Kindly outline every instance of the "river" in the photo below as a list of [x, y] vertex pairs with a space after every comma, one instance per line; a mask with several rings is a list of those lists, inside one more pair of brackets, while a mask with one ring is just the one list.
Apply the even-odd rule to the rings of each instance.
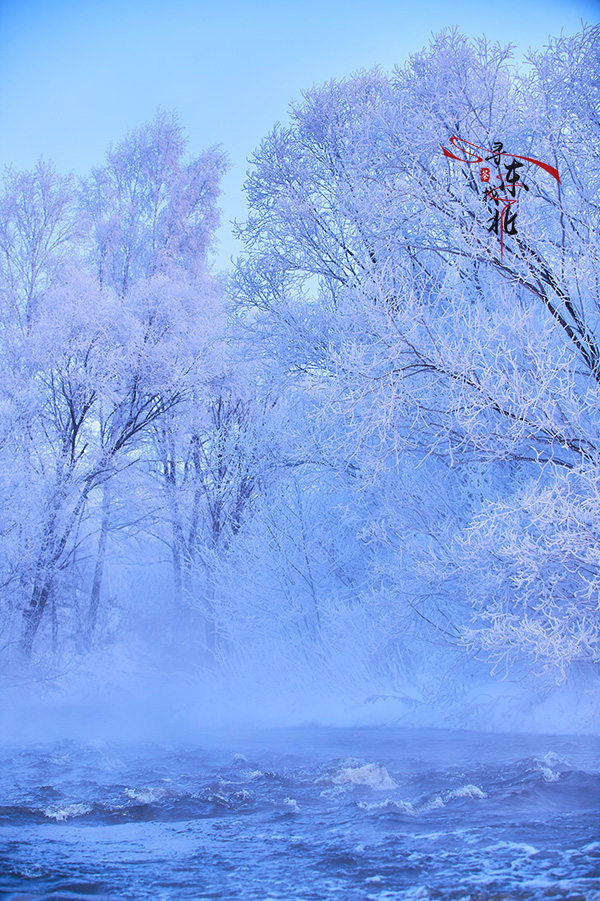
[[10, 901], [108, 899], [287, 901], [509, 901], [525, 899], [600, 901], [600, 746], [595, 738], [499, 735], [373, 727], [356, 729], [298, 728], [252, 732], [211, 732], [189, 743], [128, 743], [71, 740], [23, 745], [0, 744], [0, 898]]

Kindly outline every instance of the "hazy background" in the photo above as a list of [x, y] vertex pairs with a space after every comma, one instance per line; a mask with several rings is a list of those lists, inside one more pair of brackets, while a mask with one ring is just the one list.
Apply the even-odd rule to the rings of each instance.
[[500, 2], [407, 2], [403, 0], [306, 0], [285, 5], [274, 0], [211, 2], [176, 0], [167, 3], [135, 0], [0, 0], [0, 164], [30, 169], [40, 156], [53, 160], [59, 171], [83, 175], [103, 161], [108, 145], [152, 118], [157, 106], [177, 112], [190, 140], [190, 151], [195, 154], [209, 146], [222, 143], [233, 164], [223, 183], [221, 243], [218, 264], [225, 267], [238, 248], [228, 222], [245, 217], [243, 186], [249, 156], [276, 121], [285, 121], [290, 102], [311, 86], [377, 64], [388, 71], [428, 43], [431, 33], [456, 24], [462, 33], [515, 44], [517, 56], [544, 45], [550, 35], [577, 33], [582, 20], [592, 24], [600, 19], [600, 4], [594, 0], [504, 0]]

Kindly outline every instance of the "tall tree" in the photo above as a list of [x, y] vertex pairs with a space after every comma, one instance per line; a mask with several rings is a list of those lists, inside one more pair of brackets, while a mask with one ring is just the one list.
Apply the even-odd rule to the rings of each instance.
[[82, 223], [77, 208], [74, 182], [72, 178], [58, 175], [52, 165], [40, 160], [32, 172], [17, 171], [11, 168], [5, 172], [0, 199], [0, 288], [3, 304], [7, 307], [4, 319], [5, 325], [18, 325], [24, 332], [30, 329], [41, 299], [46, 291], [57, 282], [64, 264], [72, 259], [77, 241], [82, 235]]
[[[212, 374], [207, 350], [222, 327], [222, 292], [210, 272], [208, 255], [217, 218], [218, 180], [226, 164], [223, 154], [215, 149], [192, 161], [184, 157], [186, 142], [174, 116], [158, 113], [153, 123], [133, 133], [108, 153], [107, 163], [83, 187], [78, 210], [71, 180], [56, 177], [53, 169], [40, 164], [32, 175], [8, 172], [2, 202], [7, 212], [0, 238], [3, 309], [3, 376], [9, 416], [20, 441], [6, 428], [4, 452], [9, 456], [17, 444], [26, 467], [20, 475], [13, 473], [12, 497], [22, 493], [18, 482], [30, 480], [30, 509], [12, 512], [8, 533], [13, 537], [13, 564], [6, 569], [5, 590], [10, 605], [22, 608], [21, 648], [29, 655], [46, 611], [51, 608], [60, 576], [72, 569], [82, 524], [100, 520], [96, 557], [90, 576], [89, 604], [83, 628], [89, 643], [97, 622], [110, 521], [110, 484], [114, 476], [142, 462], [151, 446], [151, 429]], [[17, 314], [23, 326], [14, 329]]]
[[[274, 130], [258, 150], [248, 184], [251, 212], [242, 233], [248, 249], [238, 268], [236, 288], [240, 306], [254, 310], [249, 321], [259, 336], [295, 370], [310, 374], [329, 390], [329, 411], [345, 411], [349, 430], [370, 454], [424, 457], [433, 453], [451, 463], [485, 462], [503, 467], [502, 499], [506, 502], [528, 476], [539, 499], [561, 499], [581, 511], [593, 503], [598, 460], [597, 423], [598, 395], [598, 183], [595, 165], [600, 122], [594, 72], [600, 52], [600, 29], [594, 26], [572, 39], [557, 39], [520, 74], [510, 67], [510, 50], [445, 31], [389, 80], [375, 72], [313, 90], [293, 109], [291, 126]], [[507, 581], [500, 602], [493, 579], [480, 581], [471, 598], [475, 621], [468, 637], [492, 652], [537, 658], [560, 673], [565, 662], [598, 660], [600, 631], [597, 603], [600, 572], [592, 565], [593, 535], [587, 567], [574, 573], [567, 547], [582, 541], [582, 530], [561, 530], [562, 550], [554, 555], [541, 553], [551, 534], [531, 542], [529, 563], [521, 556], [500, 567]], [[480, 495], [480, 506], [500, 529], [504, 509]], [[558, 570], [563, 589], [554, 593]], [[536, 535], [543, 518], [530, 524]], [[531, 578], [535, 560], [539, 579]]]
[[219, 220], [217, 206], [220, 178], [226, 168], [226, 156], [217, 148], [212, 148], [200, 156], [189, 160], [185, 156], [187, 142], [175, 115], [158, 110], [153, 122], [132, 132], [114, 148], [108, 150], [106, 166], [94, 170], [84, 187], [82, 201], [93, 226], [92, 260], [101, 286], [109, 286], [123, 297], [140, 278], [148, 278], [157, 273], [170, 275], [179, 270], [191, 276], [198, 274], [206, 264]]

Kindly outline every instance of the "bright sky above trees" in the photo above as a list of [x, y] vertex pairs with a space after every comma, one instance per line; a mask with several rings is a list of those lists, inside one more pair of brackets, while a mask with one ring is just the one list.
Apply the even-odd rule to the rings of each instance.
[[409, 3], [404, 0], [305, 0], [287, 5], [271, 0], [232, 0], [220, 4], [198, 0], [172, 0], [168, 4], [151, 0], [87, 0], [0, 0], [0, 164], [30, 169], [41, 155], [54, 161], [59, 171], [86, 174], [91, 166], [102, 164], [108, 144], [119, 141], [127, 131], [151, 120], [158, 105], [178, 113], [194, 154], [221, 142], [233, 165], [224, 180], [223, 217], [219, 263], [225, 265], [238, 248], [226, 220], [246, 217], [242, 189], [248, 157], [276, 121], [285, 121], [289, 102], [310, 86], [378, 64], [388, 71], [428, 43], [431, 33], [455, 24], [465, 34], [516, 43], [518, 56], [530, 46], [539, 49], [550, 35], [577, 33], [582, 19], [592, 24], [600, 19], [598, 0], [504, 0], [501, 4], [467, 1], [453, 5], [446, 2]]

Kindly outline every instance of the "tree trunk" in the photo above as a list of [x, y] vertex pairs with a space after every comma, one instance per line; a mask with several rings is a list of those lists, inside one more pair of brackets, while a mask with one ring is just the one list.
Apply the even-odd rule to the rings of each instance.
[[21, 651], [27, 657], [31, 656], [33, 641], [39, 627], [43, 613], [51, 593], [52, 585], [52, 573], [45, 576], [41, 583], [36, 581], [30, 602], [23, 612], [23, 632], [21, 642]]
[[46, 606], [51, 593], [54, 574], [54, 563], [56, 559], [56, 526], [60, 501], [60, 492], [57, 492], [47, 521], [43, 531], [43, 536], [35, 570], [35, 577], [30, 601], [23, 613], [23, 629], [21, 643], [22, 653], [26, 656], [31, 656], [33, 641], [38, 630]]
[[186, 555], [185, 542], [177, 495], [176, 463], [173, 456], [165, 452], [163, 463], [163, 472], [165, 480], [166, 490], [170, 510], [172, 533], [172, 542], [171, 547], [172, 555], [175, 613], [180, 614], [184, 606], [183, 600], [184, 594], [184, 560]]
[[110, 488], [106, 482], [103, 489], [101, 525], [95, 566], [89, 605], [85, 627], [85, 643], [88, 648], [91, 646], [96, 626], [103, 576], [110, 516]]
[[30, 601], [23, 613], [23, 629], [21, 643], [21, 651], [26, 657], [31, 655], [33, 642], [52, 591], [55, 574], [59, 567], [69, 537], [76, 521], [83, 509], [87, 498], [87, 491], [83, 490], [60, 535], [56, 533], [60, 509], [66, 495], [64, 483], [57, 490], [44, 531], [35, 572], [35, 578]]

